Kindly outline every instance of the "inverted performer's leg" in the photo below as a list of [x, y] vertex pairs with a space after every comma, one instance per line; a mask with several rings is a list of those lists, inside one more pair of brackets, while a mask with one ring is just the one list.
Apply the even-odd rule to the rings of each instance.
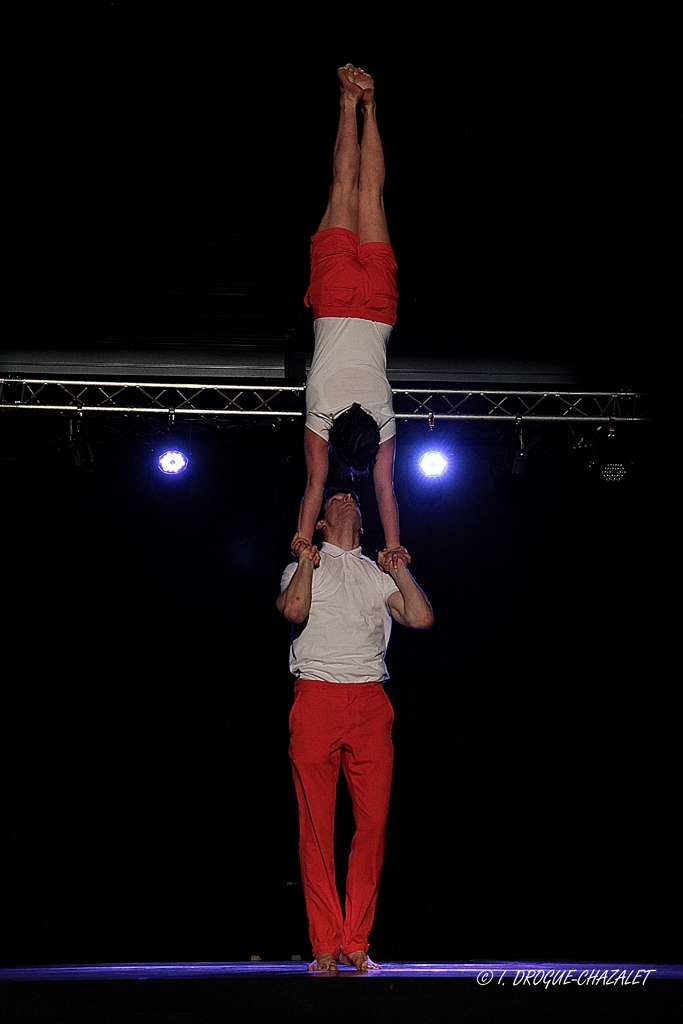
[[385, 177], [385, 166], [383, 150], [376, 117], [376, 106], [374, 98], [374, 84], [371, 76], [357, 68], [354, 81], [363, 91], [361, 108], [363, 116], [363, 130], [360, 151], [358, 229], [361, 244], [365, 242], [390, 242], [384, 207], [383, 192]]
[[354, 83], [353, 76], [355, 70], [351, 64], [337, 70], [341, 84], [340, 117], [334, 151], [333, 168], [333, 178], [328, 205], [318, 230], [333, 228], [346, 228], [358, 234], [358, 195], [361, 153], [358, 141], [357, 104], [363, 94], [361, 88]]

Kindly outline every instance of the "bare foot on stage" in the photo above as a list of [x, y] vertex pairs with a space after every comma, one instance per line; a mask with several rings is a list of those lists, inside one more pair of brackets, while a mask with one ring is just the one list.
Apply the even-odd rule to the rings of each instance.
[[339, 961], [343, 965], [355, 967], [358, 971], [377, 970], [381, 969], [379, 965], [373, 962], [365, 951], [359, 950], [346, 954], [340, 952]]
[[308, 971], [315, 971], [338, 972], [338, 966], [335, 957], [331, 954], [317, 954], [312, 962], [308, 965]]
[[357, 101], [363, 96], [363, 91], [361, 87], [355, 84], [355, 77], [357, 70], [352, 64], [348, 64], [338, 69], [338, 75], [342, 88], [342, 93], [346, 92]]

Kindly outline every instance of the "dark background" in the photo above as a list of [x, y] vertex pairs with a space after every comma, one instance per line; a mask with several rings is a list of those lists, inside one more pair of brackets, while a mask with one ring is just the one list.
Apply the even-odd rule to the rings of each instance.
[[[274, 340], [293, 327], [309, 345], [310, 325], [300, 303], [306, 284], [307, 239], [324, 210], [336, 116], [336, 67], [350, 59], [374, 73], [389, 174], [385, 201], [400, 268], [401, 308], [393, 350], [561, 361], [589, 386], [656, 388], [666, 371], [663, 237], [670, 172], [659, 101], [658, 27], [624, 16], [601, 23], [578, 12], [541, 23], [526, 4], [447, 26], [422, 13], [409, 25], [355, 24], [339, 32], [308, 18], [275, 24], [252, 18], [238, 25], [198, 9], [108, 5], [54, 7], [17, 30], [16, 51], [26, 70], [14, 84], [11, 208], [15, 224], [9, 309], [16, 338], [26, 345], [141, 346]], [[3, 958], [6, 963], [287, 957], [308, 952], [298, 880], [295, 804], [287, 759], [287, 628], [273, 607], [303, 484], [300, 424], [185, 424], [180, 433], [192, 450], [191, 470], [174, 486], [154, 478], [153, 457], [165, 425], [113, 418], [89, 422], [98, 486], [74, 484], [65, 471], [65, 419], [8, 410], [2, 414], [7, 616], [4, 654], [5, 852]], [[538, 426], [523, 501], [504, 501], [497, 482], [513, 456], [511, 429], [437, 424], [437, 439], [451, 454], [451, 473], [435, 486], [420, 481], [414, 468], [427, 428], [399, 424], [397, 483], [404, 538], [438, 621], [425, 635], [395, 628], [389, 655], [397, 760], [385, 868], [372, 946], [379, 959], [530, 958], [672, 959], [674, 745], [670, 628], [662, 590], [670, 554], [667, 515], [670, 487], [660, 425], [633, 425], [623, 437], [635, 462], [618, 494], [601, 494], [587, 470], [593, 431]], [[366, 554], [382, 544], [371, 494], [364, 492]], [[340, 836], [348, 834], [348, 809], [341, 798]]]
[[386, 206], [400, 270], [401, 312], [391, 352], [561, 364], [590, 387], [644, 388], [664, 372], [669, 331], [665, 307], [671, 284], [669, 240], [673, 178], [666, 26], [637, 12], [601, 15], [580, 5], [560, 14], [540, 14], [533, 5], [513, 4], [439, 22], [427, 10], [387, 26], [379, 16], [364, 13], [363, 23], [331, 28], [332, 16], [295, 14], [272, 21], [248, 12], [235, 20], [197, 5], [94, 4], [38, 10], [16, 34], [18, 74], [9, 106], [9, 208], [17, 227], [10, 273], [15, 342], [95, 346], [244, 342], [272, 342], [294, 327], [303, 346], [310, 344], [310, 322], [300, 300], [306, 287], [308, 239], [325, 209], [336, 123], [336, 67], [351, 57], [374, 73], [387, 162]]

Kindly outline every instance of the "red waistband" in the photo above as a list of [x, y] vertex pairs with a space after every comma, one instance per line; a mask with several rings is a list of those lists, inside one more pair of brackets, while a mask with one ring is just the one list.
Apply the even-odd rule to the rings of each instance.
[[351, 688], [355, 691], [360, 691], [364, 690], [369, 691], [378, 687], [383, 687], [383, 681], [347, 683], [305, 679], [300, 678], [295, 680], [294, 688], [296, 693], [303, 689], [310, 690], [317, 689], [329, 691], [331, 687], [339, 691]]

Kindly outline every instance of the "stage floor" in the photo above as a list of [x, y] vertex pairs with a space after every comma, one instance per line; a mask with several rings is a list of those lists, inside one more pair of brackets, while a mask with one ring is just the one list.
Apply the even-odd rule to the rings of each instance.
[[[338, 975], [379, 979], [383, 977], [478, 978], [480, 985], [495, 984], [509, 984], [514, 986], [573, 984], [591, 987], [598, 985], [645, 985], [655, 979], [683, 979], [683, 965], [603, 963], [468, 961], [462, 962], [410, 963], [402, 962], [382, 963], [380, 971], [358, 972], [353, 968], [340, 966]], [[301, 961], [222, 962], [132, 963], [87, 965], [65, 965], [0, 968], [0, 981], [25, 981], [187, 979], [204, 977], [251, 978], [271, 975], [286, 976], [308, 975], [308, 962]]]
[[[616, 1020], [621, 1021], [669, 1020], [681, 1004], [683, 965], [536, 961], [477, 961], [422, 963], [390, 962], [377, 971], [362, 973], [342, 967], [337, 974], [307, 972], [306, 961], [265, 962], [131, 963], [0, 968], [0, 1018], [4, 1024], [191, 1024], [217, 1024], [221, 1022], [295, 1024], [347, 1024], [350, 1018], [366, 1019], [372, 1024], [414, 1024], [419, 1021], [507, 1022]], [[357, 979], [364, 984], [339, 986], [340, 980]]]

